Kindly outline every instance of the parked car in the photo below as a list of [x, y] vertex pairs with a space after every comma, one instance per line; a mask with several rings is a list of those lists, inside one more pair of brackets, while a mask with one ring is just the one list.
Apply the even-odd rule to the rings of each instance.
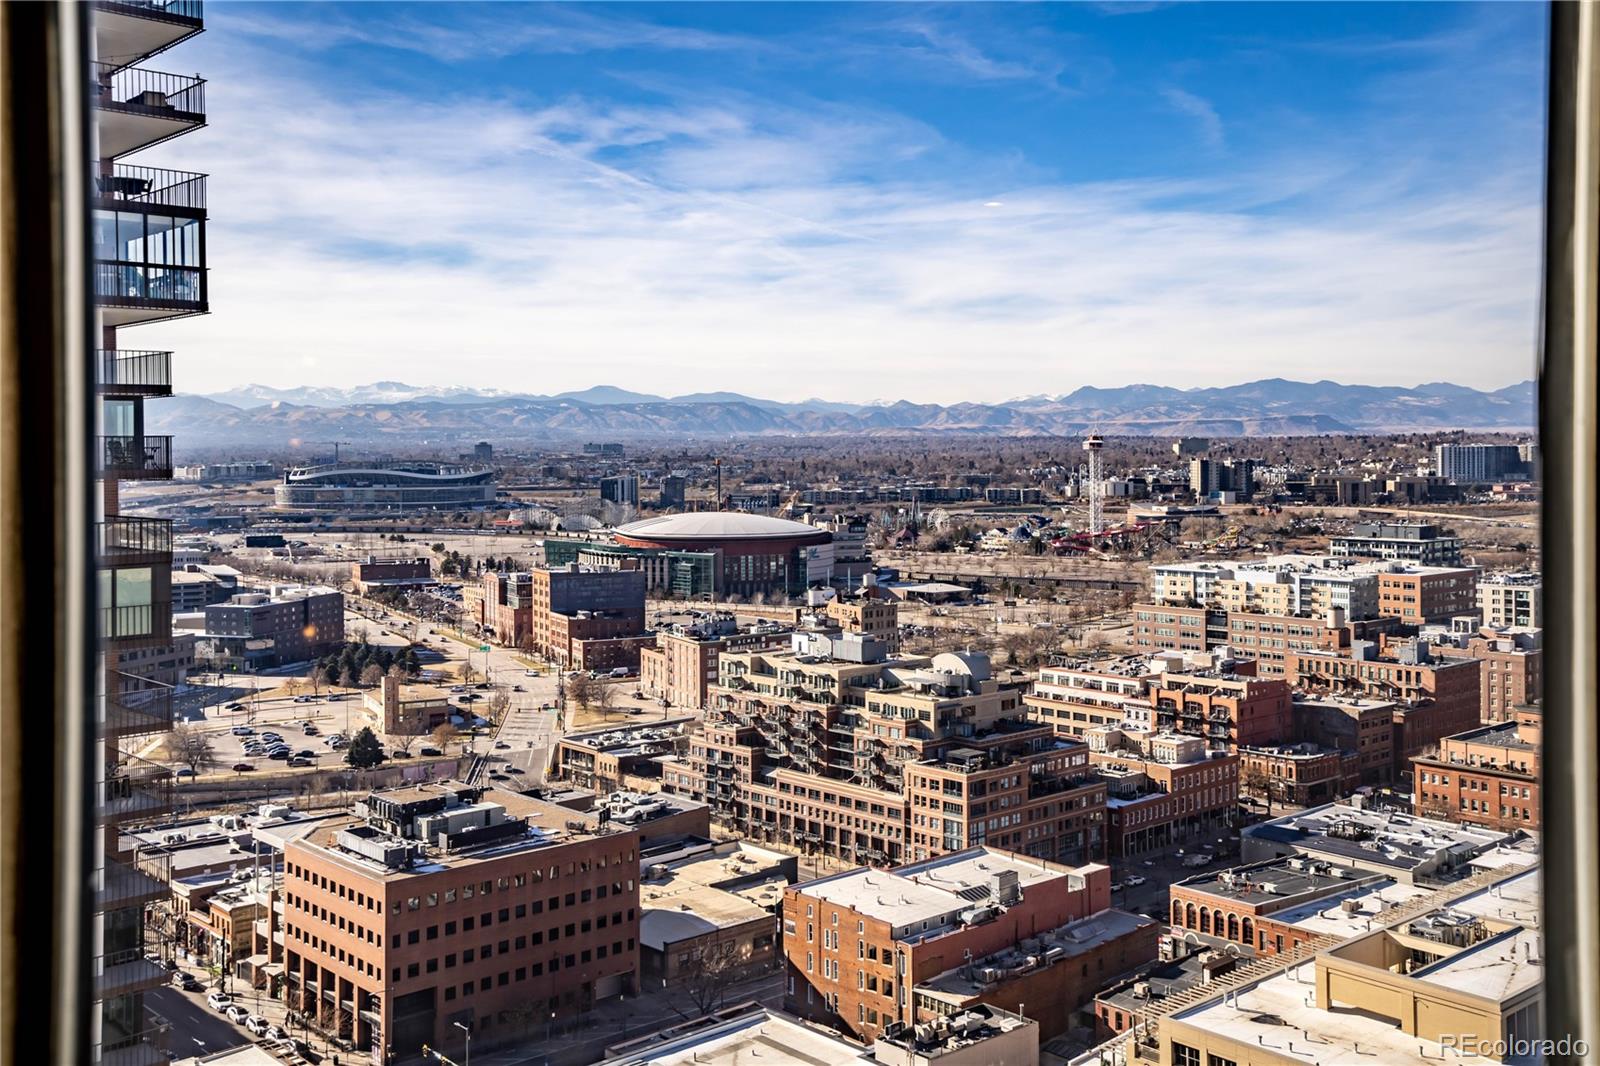
[[496, 750], [507, 750], [512, 746], [508, 743], [503, 741], [496, 741], [494, 746]]
[[288, 760], [291, 755], [290, 751], [286, 748], [274, 750], [268, 753], [267, 758], [274, 760]]
[[1144, 876], [1135, 874], [1127, 877], [1125, 880], [1125, 884], [1130, 887], [1136, 887], [1141, 886], [1148, 881]]
[[236, 725], [231, 729], [232, 734], [238, 736], [249, 736], [254, 734], [255, 730], [251, 727], [247, 725]]
[[297, 704], [308, 703], [312, 701], [311, 696], [302, 695], [294, 697], [293, 702]]
[[421, 756], [442, 756], [444, 753], [438, 748], [430, 746], [425, 746], [420, 749]]
[[308, 722], [303, 725], [303, 733], [307, 735], [316, 735], [319, 733], [319, 729], [314, 723]]
[[196, 776], [196, 771], [189, 767], [184, 767], [177, 770], [175, 774], [175, 778], [191, 778]]
[[226, 993], [218, 991], [213, 991], [207, 995], [206, 1003], [210, 1008], [218, 1011], [222, 1011], [232, 1005], [232, 997]]
[[182, 991], [192, 993], [201, 991], [204, 986], [192, 975], [182, 970], [173, 975], [173, 984]]
[[513, 692], [522, 692], [526, 690], [523, 685], [518, 684], [512, 686]]
[[1113, 881], [1110, 885], [1110, 892], [1115, 893], [1122, 891], [1125, 887], [1124, 883], [1117, 881]]
[[309, 767], [315, 765], [311, 760], [298, 757], [290, 757], [287, 762], [288, 767], [297, 768]]
[[280, 733], [269, 731], [260, 734], [262, 740], [269, 742], [279, 742], [283, 739]]
[[450, 693], [462, 693], [466, 691], [465, 685], [455, 685], [450, 688]]
[[398, 759], [409, 758], [411, 754], [403, 749], [397, 748], [391, 752], [392, 757]]
[[296, 757], [310, 759], [315, 759], [318, 753], [311, 749], [303, 749], [295, 753]]
[[232, 1021], [237, 1024], [243, 1024], [250, 1016], [249, 1011], [241, 1005], [233, 1004], [224, 1008], [222, 1013]]
[[506, 772], [512, 774], [522, 774], [526, 772], [519, 767], [513, 766], [506, 766]]
[[268, 1040], [275, 1041], [283, 1040], [289, 1038], [289, 1031], [283, 1027], [276, 1024], [269, 1024], [262, 1035]]
[[247, 772], [255, 770], [254, 764], [245, 762], [240, 762], [232, 765], [232, 770], [236, 772]]
[[249, 1015], [244, 1022], [244, 1027], [253, 1034], [259, 1036], [264, 1036], [269, 1024], [265, 1018], [259, 1015]]

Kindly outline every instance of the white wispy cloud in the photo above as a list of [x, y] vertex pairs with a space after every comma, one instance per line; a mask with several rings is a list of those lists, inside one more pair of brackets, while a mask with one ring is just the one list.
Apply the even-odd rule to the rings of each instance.
[[[946, 148], [935, 129], [891, 112], [824, 102], [779, 104], [730, 94], [622, 105], [581, 95], [541, 103], [462, 91], [441, 99], [339, 90], [242, 46], [227, 56], [210, 88], [211, 127], [161, 149], [170, 164], [211, 171], [211, 317], [140, 329], [140, 347], [174, 347], [184, 388], [204, 392], [283, 373], [331, 385], [387, 379], [550, 392], [608, 382], [664, 393], [723, 387], [777, 398], [891, 396], [930, 401], [979, 400], [1141, 380], [1190, 385], [1278, 376], [1409, 384], [1439, 377], [1495, 388], [1531, 373], [1539, 217], [1535, 185], [1475, 178], [1419, 196], [1401, 171], [1279, 166], [1202, 179], [1089, 183], [1019, 177], [1004, 161], [970, 160], [957, 169], [921, 164]], [[1301, 209], [1256, 210], [1291, 195]]]
[[1224, 147], [1225, 139], [1223, 123], [1213, 104], [1204, 98], [1180, 88], [1168, 87], [1162, 91], [1162, 96], [1175, 109], [1193, 119], [1201, 142], [1210, 150], [1217, 151]]

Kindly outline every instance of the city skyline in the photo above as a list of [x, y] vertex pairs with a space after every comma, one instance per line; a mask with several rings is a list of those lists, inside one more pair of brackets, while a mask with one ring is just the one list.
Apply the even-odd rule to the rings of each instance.
[[[218, 217], [209, 234], [217, 316], [184, 325], [184, 381], [207, 393], [259, 380], [258, 366], [331, 386], [394, 378], [557, 393], [607, 380], [666, 395], [726, 389], [793, 401], [813, 396], [988, 401], [1144, 380], [1184, 386], [1274, 376], [1406, 385], [1443, 378], [1489, 390], [1531, 378], [1536, 327], [1544, 11], [1520, 6], [923, 8], [385, 6], [228, 5], [215, 9], [192, 62], [234, 74], [209, 88], [213, 128], [153, 153], [150, 162], [207, 171]], [[146, 328], [148, 344], [166, 346], [165, 325]]]

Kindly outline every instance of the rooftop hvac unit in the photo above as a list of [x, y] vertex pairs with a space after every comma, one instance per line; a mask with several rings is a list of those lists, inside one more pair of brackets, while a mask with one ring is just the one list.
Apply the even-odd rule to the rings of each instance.
[[1151, 997], [1152, 989], [1150, 982], [1146, 981], [1136, 981], [1132, 987], [1132, 993], [1136, 998], [1147, 999]]
[[1001, 976], [1001, 970], [995, 967], [990, 966], [977, 969], [977, 973], [980, 983], [987, 985], [997, 982]]
[[1361, 910], [1361, 905], [1358, 899], [1351, 898], [1341, 901], [1340, 907], [1342, 912], [1346, 914], [1358, 914]]

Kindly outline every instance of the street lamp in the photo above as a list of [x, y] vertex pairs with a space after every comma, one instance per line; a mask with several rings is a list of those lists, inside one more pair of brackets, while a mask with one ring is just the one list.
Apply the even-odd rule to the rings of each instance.
[[472, 1033], [469, 1025], [458, 1022], [453, 1022], [454, 1027], [462, 1030], [465, 1035], [465, 1053], [463, 1066], [470, 1066], [470, 1042]]

